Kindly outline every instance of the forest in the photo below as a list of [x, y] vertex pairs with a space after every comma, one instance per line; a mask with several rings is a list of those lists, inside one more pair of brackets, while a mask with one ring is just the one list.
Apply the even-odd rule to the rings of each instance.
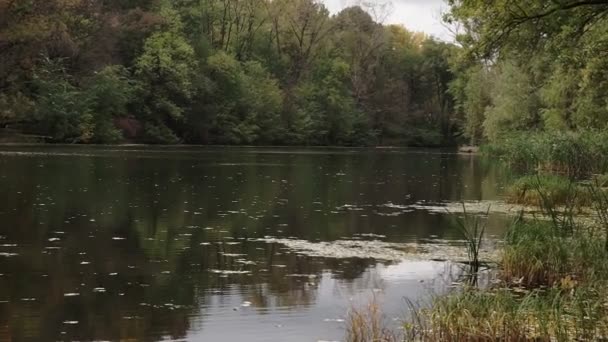
[[0, 131], [37, 136], [49, 142], [78, 143], [107, 143], [128, 142], [173, 144], [330, 145], [364, 146], [369, 145], [428, 146], [499, 144], [518, 132], [575, 132], [604, 130], [608, 116], [608, 36], [607, 1], [501, 1], [494, 3], [448, 0], [444, 23], [453, 30], [454, 42], [445, 42], [402, 26], [381, 24], [386, 15], [375, 3], [348, 8], [332, 16], [322, 3], [314, 0], [96, 0], [0, 1]]
[[296, 145], [401, 145], [440, 146], [455, 144], [462, 137], [463, 117], [456, 110], [449, 88], [456, 77], [450, 62], [458, 47], [400, 26], [382, 24], [382, 14], [371, 4], [366, 8], [350, 7], [333, 16], [320, 2], [312, 0], [32, 0], [22, 1], [0, 0], [0, 131], [39, 137], [48, 142], [73, 143], [114, 143]]
[[452, 73], [458, 75], [450, 85], [450, 92], [455, 98], [456, 108], [464, 117], [463, 131], [473, 144], [486, 143], [500, 143], [515, 133], [536, 133], [595, 132], [606, 129], [608, 121], [608, 16], [608, 1], [584, 1], [576, 0], [554, 1], [513, 1], [503, 0], [490, 2], [449, 0], [450, 10], [443, 19], [459, 28], [457, 40], [462, 48], [452, 62]]

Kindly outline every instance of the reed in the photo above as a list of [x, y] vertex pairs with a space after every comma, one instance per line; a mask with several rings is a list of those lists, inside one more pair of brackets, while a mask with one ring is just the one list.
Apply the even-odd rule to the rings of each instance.
[[606, 296], [605, 292], [601, 293], [593, 288], [584, 288], [568, 291], [558, 288], [538, 290], [525, 293], [519, 293], [508, 289], [486, 290], [469, 290], [435, 297], [430, 307], [416, 309], [414, 318], [404, 324], [405, 341], [499, 341], [513, 342], [526, 341], [584, 341], [601, 340], [608, 336], [608, 313], [601, 296]]
[[352, 308], [348, 314], [347, 325], [346, 341], [351, 342], [395, 342], [400, 340], [394, 331], [386, 326], [385, 320], [380, 307], [375, 299], [372, 299], [368, 305], [363, 308]]
[[608, 131], [591, 131], [542, 133], [532, 134], [514, 134], [483, 149], [486, 154], [499, 157], [516, 171], [526, 173], [541, 173], [556, 174], [573, 179], [584, 179], [589, 177], [593, 174], [604, 173], [608, 170], [608, 159], [604, 156], [608, 155]]
[[486, 221], [490, 208], [488, 206], [485, 217], [481, 217], [476, 215], [467, 214], [466, 205], [462, 202], [463, 212], [463, 217], [458, 217], [456, 220], [458, 230], [464, 240], [467, 251], [469, 268], [468, 277], [470, 285], [476, 285], [481, 264], [479, 257], [486, 229]]

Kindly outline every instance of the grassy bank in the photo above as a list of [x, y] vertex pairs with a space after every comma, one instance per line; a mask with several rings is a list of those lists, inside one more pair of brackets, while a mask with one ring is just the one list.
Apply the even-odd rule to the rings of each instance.
[[608, 339], [608, 268], [605, 261], [608, 256], [601, 231], [578, 230], [572, 234], [562, 234], [548, 222], [529, 221], [516, 224], [511, 230], [507, 239], [498, 273], [499, 283], [487, 288], [468, 286], [456, 289], [446, 294], [434, 296], [428, 306], [412, 306], [412, 318], [403, 324], [402, 331], [390, 332], [383, 327], [379, 317], [378, 309], [357, 311], [351, 316], [347, 341], [367, 342], [376, 341], [594, 341]]
[[[411, 307], [412, 318], [405, 322], [401, 336], [372, 334], [377, 339], [347, 339], [352, 341], [590, 341], [608, 339], [608, 247], [608, 195], [594, 187], [587, 188], [589, 208], [593, 208], [595, 220], [575, 220], [576, 211], [570, 210], [560, 210], [555, 205], [560, 198], [575, 199], [575, 192], [582, 191], [571, 186], [561, 192], [547, 192], [537, 191], [539, 204], [549, 219], [525, 219], [522, 215], [514, 220], [505, 236], [498, 266], [494, 271], [497, 280], [487, 287], [479, 288], [475, 281], [444, 294], [433, 296], [427, 305]], [[479, 220], [462, 220], [464, 232], [479, 232]], [[373, 326], [361, 324], [363, 315], [359, 314], [352, 324], [358, 327]], [[462, 234], [470, 241], [481, 241], [479, 235]], [[475, 259], [470, 259], [469, 272], [476, 272]], [[367, 336], [360, 329], [356, 336]], [[391, 337], [382, 340], [382, 335]]]
[[[551, 341], [599, 340], [608, 338], [608, 265], [605, 261], [608, 257], [605, 240], [605, 231], [600, 227], [579, 226], [567, 227], [548, 221], [520, 221], [513, 224], [506, 238], [498, 275], [501, 282], [489, 288], [481, 289], [471, 287], [460, 289], [452, 293], [435, 297], [429, 307], [417, 310], [414, 319], [405, 325], [405, 340], [438, 341]], [[575, 222], [566, 218], [559, 222]]]
[[487, 155], [500, 158], [516, 171], [526, 174], [536, 173], [555, 174], [574, 179], [581, 179], [588, 178], [595, 174], [600, 174], [608, 172], [608, 132], [602, 131], [582, 131], [580, 132], [560, 132], [512, 135], [501, 140], [497, 143], [485, 146], [481, 149]]
[[[608, 257], [608, 195], [599, 187], [568, 184], [565, 188], [563, 178], [545, 177], [536, 177], [536, 200], [550, 220], [525, 220], [521, 217], [514, 221], [505, 237], [501, 259], [497, 271], [498, 283], [488, 288], [465, 287], [454, 292], [435, 297], [430, 306], [415, 312], [415, 319], [405, 325], [405, 340], [438, 341], [547, 341], [602, 340], [608, 338], [608, 265], [605, 261]], [[575, 219], [575, 210], [558, 210], [556, 203], [574, 203], [580, 195], [594, 211], [594, 220], [584, 222]], [[519, 181], [525, 184], [532, 181], [532, 177]]]
[[556, 206], [572, 206], [578, 210], [592, 205], [592, 193], [590, 190], [590, 186], [601, 187], [594, 182], [578, 182], [559, 175], [528, 175], [517, 179], [510, 185], [506, 187], [504, 195], [506, 203], [519, 204], [529, 206], [541, 207], [545, 201], [549, 201]]
[[[608, 340], [608, 173], [608, 134], [604, 132], [578, 132], [511, 136], [498, 145], [486, 146], [483, 153], [502, 159], [519, 176], [505, 190], [506, 202], [538, 207], [542, 212], [543, 218], [526, 219], [523, 215], [514, 220], [505, 235], [498, 265], [493, 272], [497, 280], [490, 285], [481, 289], [474, 281], [443, 294], [433, 296], [426, 305], [411, 305], [412, 317], [405, 322], [400, 336], [372, 334], [375, 338], [352, 339], [348, 341], [585, 341]], [[473, 253], [481, 240], [480, 219], [461, 221], [463, 238], [471, 243], [466, 247]], [[474, 275], [478, 272], [477, 261], [471, 253], [467, 272]], [[363, 315], [359, 314], [350, 326], [365, 327], [360, 322]], [[356, 336], [367, 336], [360, 329]], [[579, 219], [583, 212], [586, 219]]]

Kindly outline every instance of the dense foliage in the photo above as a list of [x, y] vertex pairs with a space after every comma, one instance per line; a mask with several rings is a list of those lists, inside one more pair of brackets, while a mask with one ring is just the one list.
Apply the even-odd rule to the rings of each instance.
[[458, 110], [466, 117], [465, 133], [474, 143], [485, 142], [500, 144], [511, 137], [513, 132], [526, 133], [544, 131], [550, 133], [576, 132], [583, 130], [603, 130], [607, 128], [608, 116], [608, 1], [604, 0], [591, 1], [569, 0], [552, 1], [536, 0], [509, 0], [483, 1], [449, 0], [450, 10], [445, 19], [461, 29], [458, 39], [463, 48], [455, 65], [458, 70], [457, 80], [451, 84], [451, 93], [455, 96]]
[[456, 114], [448, 87], [454, 76], [448, 63], [456, 47], [398, 26], [384, 26], [372, 18], [373, 8], [349, 7], [333, 17], [320, 2], [312, 0], [80, 0], [0, 1], [0, 129], [43, 136], [52, 142], [107, 143], [126, 141], [159, 143], [364, 145], [373, 144], [442, 145], [454, 143], [460, 134], [460, 119]]

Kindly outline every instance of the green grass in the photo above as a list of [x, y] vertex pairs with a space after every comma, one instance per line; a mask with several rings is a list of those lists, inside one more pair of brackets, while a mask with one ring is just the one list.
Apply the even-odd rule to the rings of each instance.
[[436, 297], [429, 308], [416, 310], [415, 318], [404, 325], [405, 340], [412, 341], [584, 341], [599, 340], [608, 336], [608, 313], [605, 303], [606, 292], [602, 289], [584, 287], [570, 290], [555, 288], [542, 291], [537, 290], [522, 294], [508, 289], [488, 290], [469, 290]]
[[[469, 264], [468, 278], [470, 283], [473, 285], [477, 284], [479, 270], [481, 265], [479, 257], [486, 229], [487, 221], [478, 216], [469, 214], [466, 209], [466, 205], [462, 203], [464, 217], [456, 219], [456, 221], [459, 233], [461, 234], [465, 242], [465, 246], [467, 250]], [[490, 209], [489, 206], [486, 212], [486, 217], [488, 214]]]
[[562, 176], [556, 175], [528, 175], [515, 180], [505, 191], [505, 201], [509, 203], [540, 207], [546, 204], [545, 202], [549, 200], [553, 206], [561, 207], [571, 205], [578, 210], [591, 206], [593, 201], [593, 197], [589, 191], [588, 186], [580, 182], [576, 182]]
[[534, 173], [538, 172], [561, 175], [573, 179], [585, 179], [594, 174], [606, 173], [608, 169], [608, 131], [582, 131], [580, 132], [562, 132], [527, 134], [515, 134], [493, 144], [485, 146], [481, 149], [485, 154], [499, 157], [516, 171], [527, 173]]
[[597, 340], [608, 337], [608, 256], [602, 230], [576, 225], [572, 231], [563, 230], [551, 221], [531, 220], [520, 219], [513, 224], [506, 236], [498, 276], [501, 281], [498, 285], [483, 289], [466, 287], [447, 294], [434, 297], [429, 307], [415, 310], [414, 318], [404, 324], [407, 340], [433, 341], [552, 341]]
[[504, 281], [510, 284], [516, 283], [528, 286], [552, 286], [567, 274], [570, 255], [569, 245], [561, 235], [547, 222], [536, 222], [532, 223], [521, 223], [514, 226], [507, 237], [505, 246], [503, 250], [501, 266], [501, 276]]

